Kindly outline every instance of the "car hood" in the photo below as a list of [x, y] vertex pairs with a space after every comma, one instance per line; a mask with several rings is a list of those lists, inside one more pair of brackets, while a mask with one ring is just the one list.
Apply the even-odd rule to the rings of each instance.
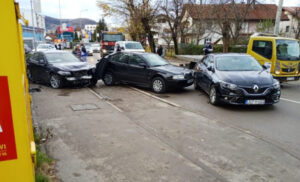
[[189, 69], [177, 66], [170, 64], [168, 65], [161, 66], [155, 67], [151, 67], [151, 69], [158, 71], [159, 71], [172, 74], [184, 74], [191, 73], [191, 71]]
[[71, 71], [88, 70], [94, 68], [94, 66], [86, 62], [72, 62], [70, 63], [52, 63], [52, 66], [64, 71]]
[[145, 50], [143, 49], [127, 49], [124, 51], [129, 52], [145, 52]]
[[225, 82], [234, 84], [242, 86], [253, 86], [254, 84], [261, 85], [269, 85], [273, 84], [273, 78], [271, 74], [269, 72], [265, 71], [221, 71], [217, 71], [217, 73], [216, 74], [219, 79]]

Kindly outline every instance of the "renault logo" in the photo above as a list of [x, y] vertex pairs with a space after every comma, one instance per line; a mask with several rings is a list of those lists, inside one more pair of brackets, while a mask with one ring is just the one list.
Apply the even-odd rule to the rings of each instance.
[[259, 89], [258, 85], [254, 85], [253, 88], [253, 89], [256, 94], [259, 90]]

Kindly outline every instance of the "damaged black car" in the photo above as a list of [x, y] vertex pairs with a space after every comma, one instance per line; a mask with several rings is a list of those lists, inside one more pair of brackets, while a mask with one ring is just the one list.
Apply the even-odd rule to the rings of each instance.
[[171, 89], [175, 89], [187, 87], [193, 84], [194, 80], [192, 70], [185, 68], [176, 66], [171, 64], [161, 57], [156, 54], [148, 53], [119, 52], [114, 54], [109, 55], [101, 59], [97, 65], [94, 77], [94, 83], [96, 83], [98, 79], [102, 79], [106, 85], [113, 85], [117, 83], [126, 83], [135, 85], [143, 87], [151, 88], [155, 93], [163, 93]]
[[29, 80], [35, 82], [41, 83], [48, 84], [53, 88], [60, 88], [69, 85], [86, 85], [90, 84], [95, 67], [87, 62], [83, 62], [76, 57], [72, 53], [65, 51], [58, 51], [53, 51], [36, 52], [29, 57], [26, 61], [27, 67], [27, 75]]
[[258, 61], [251, 56], [246, 54], [236, 54], [230, 53], [228, 54], [211, 54], [205, 57], [196, 65], [195, 78], [195, 84], [194, 82], [195, 89], [201, 89], [209, 94], [209, 100], [211, 104], [215, 105], [221, 102], [237, 105], [270, 105], [279, 102], [281, 93], [280, 88], [280, 84], [269, 72], [266, 67], [260, 65]]

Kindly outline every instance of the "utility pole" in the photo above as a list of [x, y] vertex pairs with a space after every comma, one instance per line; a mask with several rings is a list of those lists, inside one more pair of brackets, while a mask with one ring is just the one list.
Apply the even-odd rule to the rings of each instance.
[[276, 18], [274, 30], [274, 34], [277, 35], [279, 34], [279, 27], [281, 16], [282, 10], [283, 0], [279, 0], [279, 3], [277, 9]]
[[34, 14], [33, 0], [30, 0], [31, 8], [32, 23], [33, 37], [32, 45], [34, 50], [36, 50], [36, 35], [34, 23], [34, 18], [35, 12]]

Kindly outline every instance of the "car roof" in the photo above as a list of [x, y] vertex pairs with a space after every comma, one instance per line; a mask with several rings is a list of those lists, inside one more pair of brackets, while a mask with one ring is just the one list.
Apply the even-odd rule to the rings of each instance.
[[49, 54], [56, 53], [58, 54], [63, 53], [72, 53], [68, 51], [58, 50], [47, 50], [42, 52], [43, 53], [51, 53]]
[[248, 56], [252, 57], [248, 54], [244, 53], [211, 53], [213, 54], [208, 54], [215, 57], [233, 56]]
[[141, 42], [135, 41], [117, 41], [117, 43], [139, 43]]

